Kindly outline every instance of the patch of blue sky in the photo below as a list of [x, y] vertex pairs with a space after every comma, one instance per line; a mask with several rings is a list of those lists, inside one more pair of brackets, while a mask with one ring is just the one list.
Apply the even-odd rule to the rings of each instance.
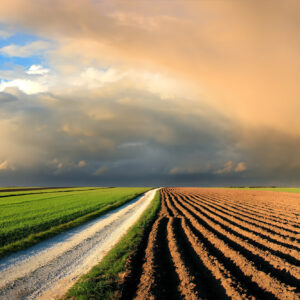
[[22, 58], [23, 57], [11, 57], [0, 55], [0, 70], [12, 70], [16, 68], [16, 66], [21, 66], [25, 68], [29, 68], [32, 65], [36, 65], [40, 64], [44, 66], [44, 67], [48, 67], [47, 66], [43, 57], [39, 56], [34, 56]]
[[[13, 69], [17, 66], [22, 66], [26, 68], [34, 64], [41, 64], [45, 67], [47, 67], [46, 61], [43, 57], [43, 53], [28, 57], [11, 57], [4, 55], [0, 54], [0, 70], [4, 70], [4, 69], [8, 70]], [[0, 38], [0, 48], [10, 45], [24, 46], [33, 42], [38, 41], [51, 42], [48, 40], [35, 35], [24, 33], [16, 33], [6, 38]]]
[[22, 46], [35, 41], [42, 40], [47, 41], [47, 40], [35, 35], [24, 33], [19, 33], [16, 33], [6, 38], [0, 38], [0, 47], [3, 47], [12, 44], [18, 45]]

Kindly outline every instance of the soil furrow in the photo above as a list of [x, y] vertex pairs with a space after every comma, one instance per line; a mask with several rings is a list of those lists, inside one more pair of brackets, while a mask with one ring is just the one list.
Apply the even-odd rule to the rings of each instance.
[[208, 298], [206, 293], [198, 290], [196, 283], [198, 278], [191, 274], [191, 270], [187, 268], [186, 260], [184, 261], [187, 253], [179, 246], [180, 241], [174, 232], [174, 227], [178, 227], [179, 218], [170, 218], [167, 226], [168, 238], [169, 247], [172, 259], [175, 265], [176, 271], [180, 280], [180, 283], [179, 287], [182, 295], [185, 299], [189, 299], [194, 300], [201, 298], [207, 299]]
[[143, 271], [137, 291], [136, 299], [182, 299], [181, 295], [178, 289], [180, 282], [173, 262], [171, 258], [167, 237], [167, 229], [168, 217], [163, 216], [156, 221], [150, 234], [148, 246], [146, 250], [145, 257], [146, 260], [143, 266]]
[[[221, 218], [231, 229], [236, 228], [238, 232], [241, 231], [244, 236], [251, 239], [255, 244], [261, 244], [264, 248], [266, 242], [271, 251], [273, 250], [278, 252], [283, 252], [282, 258], [292, 261], [295, 265], [300, 266], [300, 248], [295, 245], [295, 246], [290, 245], [278, 240], [279, 239], [274, 239], [274, 235], [267, 234], [265, 231], [260, 229], [260, 227], [254, 227], [249, 224], [244, 224], [244, 222], [236, 219], [227, 214], [224, 214], [218, 210], [213, 208], [214, 207], [209, 207], [202, 203], [193, 201], [189, 199], [184, 199], [189, 203], [197, 209], [210, 215], [216, 216], [217, 219]], [[257, 243], [258, 240], [261, 243]], [[280, 253], [275, 254], [281, 255]]]
[[201, 218], [201, 222], [207, 229], [211, 231], [227, 243], [230, 247], [243, 254], [249, 261], [253, 261], [260, 270], [266, 273], [269, 273], [276, 278], [276, 277], [287, 285], [293, 284], [293, 285], [297, 286], [300, 277], [299, 268], [289, 265], [286, 261], [282, 261], [280, 258], [273, 255], [266, 251], [263, 251], [256, 247], [249, 244], [250, 239], [247, 239], [248, 243], [243, 241], [243, 235], [233, 231], [230, 227], [228, 227], [222, 223], [222, 220], [217, 221], [214, 217], [201, 212], [199, 216], [199, 211], [194, 207], [190, 206], [186, 203], [184, 207], [197, 215], [197, 218]]
[[251, 222], [260, 226], [261, 226], [262, 223], [266, 228], [270, 228], [272, 230], [277, 234], [279, 234], [283, 236], [287, 236], [295, 237], [298, 233], [299, 235], [300, 231], [293, 230], [282, 226], [284, 224], [279, 225], [275, 225], [279, 223], [277, 222], [276, 224], [271, 222], [266, 222], [264, 217], [257, 217], [255, 218], [253, 213], [246, 211], [244, 212], [240, 209], [234, 208], [231, 206], [220, 200], [216, 199], [212, 200], [208, 197], [204, 198], [196, 195], [194, 195], [190, 197], [196, 200], [201, 200], [211, 204], [212, 205], [222, 208], [222, 211], [226, 212], [229, 214], [234, 214], [234, 216], [239, 216], [245, 220], [245, 217], [251, 224]]
[[[296, 230], [297, 233], [299, 233], [298, 228], [300, 228], [299, 221], [295, 221], [291, 220], [288, 222], [286, 217], [279, 217], [276, 213], [271, 213], [270, 209], [263, 210], [261, 207], [262, 203], [260, 201], [259, 205], [249, 204], [246, 203], [249, 201], [248, 197], [243, 197], [242, 201], [238, 199], [236, 194], [232, 194], [230, 198], [223, 195], [223, 190], [222, 193], [217, 194], [213, 196], [207, 193], [203, 194], [202, 193], [198, 194], [192, 194], [198, 196], [204, 196], [211, 199], [212, 201], [217, 200], [224, 202], [224, 204], [233, 206], [237, 209], [247, 213], [250, 213], [264, 219], [269, 219], [273, 222], [278, 223], [284, 226], [291, 226], [292, 230]], [[297, 210], [299, 210], [299, 205], [297, 206]]]
[[[199, 292], [204, 298], [208, 297], [208, 299], [225, 299], [227, 294], [228, 297], [234, 297], [236, 299], [246, 299], [246, 289], [243, 289], [240, 284], [224, 266], [215, 258], [195, 236], [187, 226], [186, 221], [182, 214], [173, 204], [174, 199], [172, 193], [162, 199], [165, 201], [172, 211], [175, 216], [177, 216], [175, 225], [177, 229], [176, 232], [178, 236], [177, 242], [180, 246], [179, 252], [185, 254], [184, 258], [190, 260], [190, 268], [194, 269], [194, 273], [201, 275], [197, 282], [203, 286], [199, 288]], [[177, 220], [183, 222], [179, 225]], [[205, 291], [209, 286], [209, 291]], [[188, 253], [185, 249], [189, 249]]]
[[[188, 257], [190, 261], [190, 265], [192, 265], [195, 273], [200, 273], [201, 277], [197, 280], [204, 287], [200, 288], [200, 292], [203, 298], [203, 291], [209, 287], [209, 291], [205, 295], [210, 295], [207, 299], [224, 299], [227, 297], [233, 297], [236, 299], [245, 299], [249, 298], [247, 295], [246, 289], [243, 289], [240, 284], [216, 257], [214, 257], [192, 232], [186, 224], [186, 220], [183, 214], [174, 205], [174, 198], [172, 194], [169, 194], [169, 197], [164, 198], [173, 212], [175, 216], [179, 216], [181, 221], [181, 225], [176, 224], [177, 228], [176, 232], [182, 234], [178, 236], [178, 243], [185, 244], [185, 247], [181, 246], [180, 253], [188, 254]], [[189, 252], [181, 250], [187, 248], [188, 245]]]
[[[264, 290], [266, 289], [260, 287], [256, 282], [252, 280], [252, 276], [244, 273], [240, 267], [230, 258], [235, 256], [233, 255], [226, 255], [222, 252], [227, 249], [226, 244], [224, 247], [222, 241], [219, 242], [215, 240], [213, 235], [202, 228], [199, 224], [196, 219], [185, 210], [183, 208], [182, 212], [185, 217], [186, 222], [188, 226], [192, 232], [203, 244], [208, 250], [209, 255], [215, 256], [219, 262], [220, 260], [225, 267], [233, 276], [239, 280], [239, 284], [242, 289], [249, 291], [253, 294], [255, 299], [273, 299], [277, 298], [271, 293]], [[174, 203], [176, 207], [180, 210], [178, 203]], [[235, 257], [238, 259], [238, 256]]]
[[275, 204], [274, 202], [272, 206], [265, 207], [263, 203], [262, 203], [259, 205], [250, 204], [245, 202], [239, 203], [242, 206], [247, 209], [251, 209], [255, 210], [259, 209], [259, 211], [267, 215], [270, 215], [277, 218], [284, 220], [289, 219], [287, 220], [293, 221], [293, 219], [297, 219], [297, 218], [292, 210], [290, 213], [285, 212], [287, 211], [285, 210], [281, 211], [273, 208]]
[[[193, 221], [193, 225], [213, 244], [218, 248], [221, 249], [225, 256], [229, 258], [241, 269], [243, 273], [251, 278], [261, 289], [278, 296], [282, 299], [292, 299], [296, 297], [295, 291], [295, 287], [290, 286], [283, 283], [274, 278], [270, 275], [260, 270], [256, 268], [257, 264], [252, 261], [247, 259], [244, 255], [245, 253], [241, 254], [240, 251], [246, 252], [241, 247], [222, 235], [202, 221], [196, 214], [196, 213], [189, 209], [187, 209], [177, 202], [174, 204], [184, 213], [186, 217]], [[247, 253], [251, 256], [254, 255], [251, 253]]]
[[[207, 269], [209, 269], [211, 273], [218, 282], [223, 286], [228, 297], [233, 298], [249, 298], [247, 290], [241, 286], [241, 285], [238, 281], [229, 270], [226, 269], [222, 261], [219, 261], [216, 256], [213, 255], [208, 249], [192, 231], [188, 225], [186, 219], [182, 217], [182, 227], [186, 235], [193, 247], [195, 251]], [[216, 287], [219, 285], [215, 284], [213, 285]], [[210, 282], [214, 282], [211, 279]]]

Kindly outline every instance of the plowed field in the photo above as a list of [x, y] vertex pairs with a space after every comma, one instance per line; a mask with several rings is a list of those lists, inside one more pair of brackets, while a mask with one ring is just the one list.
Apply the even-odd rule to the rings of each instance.
[[239, 299], [299, 299], [300, 283], [300, 195], [285, 193], [258, 191], [246, 191], [223, 189], [184, 188], [165, 188], [161, 190], [162, 200], [162, 208], [159, 216], [152, 228], [140, 261], [140, 266], [136, 265], [133, 274], [134, 281], [124, 298], [151, 299], [224, 299], [228, 298]]

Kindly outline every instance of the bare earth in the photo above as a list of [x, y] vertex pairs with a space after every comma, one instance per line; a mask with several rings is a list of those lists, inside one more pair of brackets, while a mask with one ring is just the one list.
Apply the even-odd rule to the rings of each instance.
[[28, 249], [19, 252], [0, 260], [0, 299], [51, 299], [63, 295], [81, 275], [87, 272], [102, 259], [105, 254], [115, 245], [126, 232], [138, 219], [151, 202], [157, 190], [151, 190], [142, 196], [119, 208], [110, 212], [107, 214], [74, 229], [38, 244]]
[[148, 244], [144, 254], [144, 262], [141, 266], [137, 286], [131, 289], [136, 292], [129, 298], [144, 299], [266, 299], [300, 299], [300, 194], [222, 189], [186, 188], [165, 188], [161, 190], [162, 196], [162, 209], [158, 218], [154, 224], [148, 239]]

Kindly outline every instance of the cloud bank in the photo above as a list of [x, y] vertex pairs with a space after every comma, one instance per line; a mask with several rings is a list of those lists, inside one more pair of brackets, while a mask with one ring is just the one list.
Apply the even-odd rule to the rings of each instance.
[[96, 1], [80, 0], [72, 3], [66, 0], [39, 1], [31, 0], [0, 0], [0, 18], [4, 24], [15, 31], [22, 30], [38, 36], [41, 40], [24, 45], [7, 45], [1, 48], [2, 55], [24, 57], [43, 53], [46, 66], [42, 63], [12, 70], [2, 70], [0, 88], [0, 128], [3, 144], [0, 154], [0, 163], [14, 168], [0, 168], [0, 178], [5, 185], [14, 181], [30, 185], [39, 179], [41, 184], [57, 184], [63, 180], [68, 184], [133, 185], [138, 184], [199, 185], [278, 184], [297, 185], [300, 175], [300, 162], [296, 154], [300, 145], [299, 96], [298, 79], [300, 74], [299, 5], [296, 1], [279, 2], [261, 1], [244, 2], [226, 1], [158, 1], [154, 4], [147, 1], [132, 1], [126, 4], [121, 1]]

